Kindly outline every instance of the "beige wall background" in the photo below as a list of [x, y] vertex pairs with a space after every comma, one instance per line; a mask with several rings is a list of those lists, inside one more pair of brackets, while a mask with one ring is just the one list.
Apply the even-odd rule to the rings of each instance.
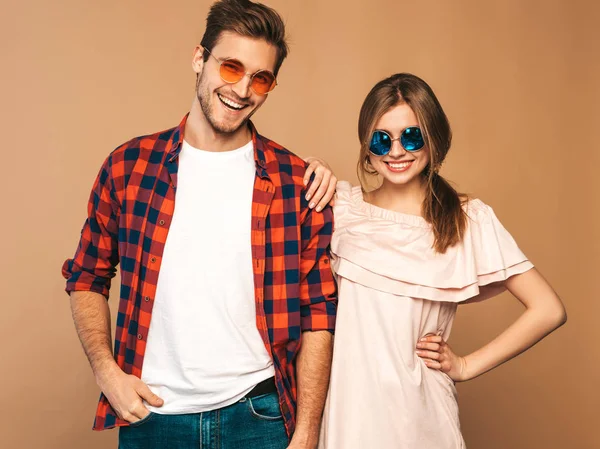
[[[293, 50], [280, 75], [280, 83], [256, 118], [259, 131], [302, 155], [318, 155], [330, 161], [339, 178], [355, 181], [355, 162], [358, 152], [356, 130], [359, 108], [370, 87], [380, 79], [400, 70], [416, 73], [432, 84], [452, 122], [456, 139], [442, 173], [464, 190], [489, 202], [520, 245], [563, 297], [570, 315], [568, 324], [523, 356], [478, 379], [458, 386], [463, 430], [469, 449], [600, 448], [597, 432], [599, 358], [597, 324], [600, 313], [600, 245], [599, 114], [600, 94], [600, 10], [595, 0], [453, 0], [425, 0], [417, 2], [394, 0], [266, 1], [286, 18]], [[62, 261], [73, 254], [85, 215], [89, 191], [100, 164], [113, 147], [130, 138], [176, 125], [192, 103], [194, 84], [190, 63], [192, 49], [202, 36], [209, 1], [24, 0], [2, 3], [1, 50], [2, 202], [0, 275], [2, 279], [0, 406], [1, 447], [12, 448], [116, 448], [116, 431], [97, 433], [90, 430], [99, 393], [75, 333], [60, 271]], [[521, 312], [520, 304], [507, 294], [493, 300], [460, 308], [451, 342], [458, 353], [467, 353], [493, 338]], [[115, 306], [118, 293], [114, 287], [110, 305]]]

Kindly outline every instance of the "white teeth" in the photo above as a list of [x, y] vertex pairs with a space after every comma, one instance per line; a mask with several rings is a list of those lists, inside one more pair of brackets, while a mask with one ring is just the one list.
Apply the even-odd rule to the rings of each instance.
[[241, 109], [245, 106], [244, 105], [237, 103], [219, 94], [218, 95], [219, 97], [222, 102], [231, 107], [235, 109]]
[[396, 169], [403, 169], [409, 166], [412, 162], [413, 161], [408, 161], [410, 162], [396, 163], [388, 162], [388, 164], [391, 168]]

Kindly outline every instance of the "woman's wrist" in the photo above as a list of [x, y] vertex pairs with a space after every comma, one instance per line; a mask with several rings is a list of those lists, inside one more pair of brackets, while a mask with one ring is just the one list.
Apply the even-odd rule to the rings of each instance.
[[475, 369], [475, 364], [473, 359], [472, 354], [466, 355], [468, 356], [459, 357], [460, 369], [460, 379], [457, 380], [461, 382], [470, 380], [476, 377], [480, 374]]

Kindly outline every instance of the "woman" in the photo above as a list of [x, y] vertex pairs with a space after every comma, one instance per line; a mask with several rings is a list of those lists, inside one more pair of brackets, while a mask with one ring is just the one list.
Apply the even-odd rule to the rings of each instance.
[[[334, 208], [335, 230], [332, 242], [332, 266], [339, 282], [339, 304], [330, 388], [324, 414], [319, 447], [323, 449], [386, 449], [390, 448], [439, 449], [466, 447], [460, 431], [454, 382], [472, 379], [496, 367], [526, 350], [565, 322], [566, 316], [561, 300], [522, 252], [498, 220], [491, 208], [479, 200], [461, 196], [437, 173], [450, 148], [451, 132], [448, 120], [431, 88], [421, 78], [408, 74], [397, 74], [378, 83], [367, 96], [361, 109], [358, 128], [361, 145], [358, 172], [363, 189], [340, 181]], [[446, 344], [458, 304], [481, 300], [495, 295], [507, 288], [527, 309], [515, 322], [489, 344], [464, 357], [459, 356]], [[377, 173], [382, 181], [379, 188], [367, 192], [366, 178]]]

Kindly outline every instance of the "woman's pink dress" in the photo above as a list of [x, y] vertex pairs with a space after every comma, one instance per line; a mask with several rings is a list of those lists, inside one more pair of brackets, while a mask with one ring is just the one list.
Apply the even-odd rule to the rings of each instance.
[[454, 383], [445, 373], [427, 368], [415, 352], [417, 341], [426, 334], [437, 334], [448, 340], [458, 302], [488, 298], [504, 290], [503, 283], [509, 277], [527, 271], [533, 267], [489, 207], [479, 200], [471, 200], [464, 206], [470, 220], [463, 241], [441, 255], [432, 250], [433, 236], [430, 225], [422, 218], [383, 209], [364, 202], [360, 187], [352, 187], [348, 182], [339, 182], [334, 210], [335, 228], [332, 243], [332, 267], [336, 273], [339, 287], [339, 301], [330, 387], [321, 428], [319, 449], [456, 449], [465, 447], [461, 433]]

